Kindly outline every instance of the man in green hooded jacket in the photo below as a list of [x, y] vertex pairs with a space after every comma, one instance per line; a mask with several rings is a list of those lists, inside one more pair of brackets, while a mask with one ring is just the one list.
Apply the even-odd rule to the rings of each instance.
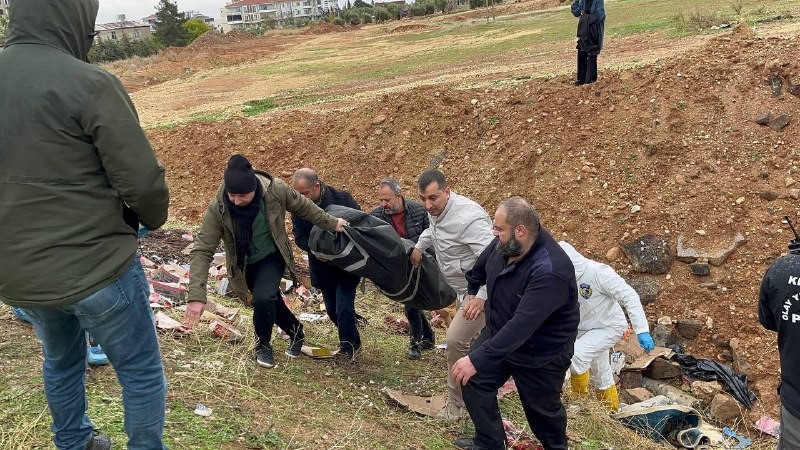
[[110, 449], [108, 436], [93, 436], [93, 426], [86, 414], [85, 375], [87, 330], [106, 352], [122, 387], [127, 449], [162, 449], [166, 385], [145, 277], [136, 255], [138, 225], [157, 230], [166, 221], [169, 197], [164, 174], [141, 127], [134, 107], [119, 80], [104, 70], [85, 61], [93, 38], [99, 0], [11, 0], [8, 36], [0, 56], [0, 254], [0, 301], [26, 310], [44, 347], [44, 390], [53, 420], [54, 443], [58, 449]]

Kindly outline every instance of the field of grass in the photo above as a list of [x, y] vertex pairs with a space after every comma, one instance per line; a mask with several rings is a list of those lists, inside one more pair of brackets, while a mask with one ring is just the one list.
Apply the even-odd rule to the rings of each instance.
[[[391, 333], [383, 323], [385, 315], [402, 316], [402, 308], [369, 291], [358, 298], [359, 311], [369, 319], [369, 325], [362, 330], [363, 351], [357, 362], [338, 365], [328, 360], [313, 360], [307, 357], [291, 360], [282, 354], [285, 343], [275, 340], [278, 367], [267, 370], [256, 365], [253, 356], [252, 329], [248, 322], [241, 328], [248, 338], [236, 345], [220, 341], [204, 329], [184, 339], [162, 334], [161, 345], [169, 387], [165, 439], [171, 449], [451, 449], [454, 438], [473, 433], [469, 421], [446, 423], [403, 411], [381, 392], [384, 386], [422, 395], [444, 393], [446, 362], [442, 351], [426, 352], [420, 362], [406, 359], [407, 336]], [[12, 318], [7, 306], [0, 306], [0, 322], [7, 333], [0, 350], [0, 368], [5, 374], [0, 383], [0, 449], [50, 449], [50, 417], [43, 394], [40, 347], [29, 327]], [[595, 403], [584, 403], [582, 412], [570, 414], [570, 431], [574, 449], [629, 448], [626, 443], [635, 442], [642, 449], [665, 448], [638, 437], [615, 423], [603, 413]], [[111, 366], [91, 369], [87, 378], [90, 416], [98, 429], [112, 437], [116, 448], [122, 448], [125, 441], [121, 393]], [[335, 329], [329, 321], [306, 324], [307, 340], [316, 344], [333, 345], [336, 341]], [[520, 427], [528, 428], [518, 398], [514, 393], [500, 401], [504, 416]], [[202, 417], [193, 413], [198, 403], [212, 409], [211, 417]], [[444, 338], [441, 328], [437, 333], [440, 340]]]

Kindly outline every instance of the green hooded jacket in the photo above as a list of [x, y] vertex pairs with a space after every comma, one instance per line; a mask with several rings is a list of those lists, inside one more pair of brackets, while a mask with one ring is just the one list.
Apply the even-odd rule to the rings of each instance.
[[8, 38], [0, 57], [0, 301], [17, 306], [60, 306], [75, 303], [111, 283], [130, 265], [137, 249], [138, 222], [155, 230], [166, 222], [169, 197], [164, 174], [141, 127], [134, 107], [119, 80], [104, 70], [86, 62], [98, 7], [98, 0], [11, 0]]
[[[226, 191], [223, 183], [205, 211], [203, 222], [194, 241], [194, 245], [190, 255], [190, 279], [188, 297], [189, 301], [207, 302], [206, 290], [209, 270], [213, 255], [222, 240], [226, 253], [226, 270], [234, 293], [241, 299], [246, 299], [248, 291], [242, 271], [236, 265], [237, 259], [233, 221], [224, 201]], [[257, 177], [263, 188], [262, 200], [267, 222], [277, 250], [282, 256], [293, 278], [296, 278], [294, 259], [286, 227], [286, 210], [330, 232], [334, 232], [337, 225], [337, 218], [330, 215], [308, 199], [290, 187], [285, 182], [262, 171], [256, 170]]]

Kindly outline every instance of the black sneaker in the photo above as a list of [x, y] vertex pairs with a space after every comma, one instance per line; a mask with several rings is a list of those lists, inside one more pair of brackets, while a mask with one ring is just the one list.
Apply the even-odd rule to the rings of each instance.
[[420, 346], [422, 350], [430, 350], [435, 348], [435, 338], [433, 339], [424, 339], [420, 342]]
[[105, 435], [94, 435], [86, 446], [86, 450], [111, 450], [111, 440], [109, 436]]
[[295, 337], [294, 339], [290, 339], [289, 345], [285, 351], [286, 355], [292, 358], [296, 358], [300, 356], [302, 352], [302, 347], [304, 344], [304, 334], [301, 330]]
[[256, 349], [256, 358], [257, 364], [263, 367], [268, 368], [273, 368], [275, 365], [273, 353], [273, 349], [268, 345], [259, 345]]
[[421, 351], [421, 346], [418, 344], [412, 344], [409, 348], [408, 355], [408, 359], [413, 360], [417, 360], [421, 359], [422, 356]]

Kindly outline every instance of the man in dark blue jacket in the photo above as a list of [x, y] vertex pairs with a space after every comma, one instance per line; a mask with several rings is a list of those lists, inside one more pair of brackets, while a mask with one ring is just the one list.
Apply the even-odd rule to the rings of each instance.
[[[423, 205], [415, 201], [406, 199], [402, 194], [402, 188], [397, 180], [389, 178], [382, 181], [378, 187], [378, 195], [381, 205], [372, 210], [372, 215], [390, 224], [400, 237], [417, 243], [422, 232], [429, 227], [428, 215]], [[408, 357], [410, 359], [420, 359], [422, 350], [435, 348], [435, 337], [429, 321], [424, 312], [409, 305], [405, 305], [405, 314], [409, 324], [410, 343]]]
[[602, 49], [604, 36], [604, 24], [606, 16], [604, 5], [604, 0], [573, 0], [571, 11], [574, 16], [579, 18], [577, 33], [578, 42], [576, 47], [578, 51], [577, 62], [577, 78], [574, 84], [579, 85], [592, 83], [597, 80], [597, 57]]
[[[339, 354], [353, 361], [361, 345], [360, 336], [356, 326], [355, 297], [360, 278], [334, 266], [319, 261], [309, 250], [308, 242], [313, 224], [293, 214], [292, 219], [295, 242], [297, 246], [308, 253], [310, 273], [313, 286], [319, 289], [322, 293], [327, 313], [332, 322], [337, 326], [340, 343]], [[361, 210], [359, 206], [350, 193], [330, 187], [321, 182], [316, 172], [309, 168], [300, 168], [293, 174], [292, 181], [294, 189], [323, 209], [331, 205], [339, 205]]]
[[760, 290], [758, 312], [760, 322], [766, 329], [777, 332], [778, 348], [780, 357], [781, 373], [779, 392], [781, 404], [781, 432], [778, 450], [800, 449], [800, 372], [796, 369], [800, 363], [800, 353], [797, 349], [800, 345], [800, 243], [795, 239], [789, 246], [789, 255], [780, 258], [773, 263], [763, 278]]
[[567, 450], [566, 415], [560, 396], [566, 372], [570, 365], [580, 317], [574, 269], [570, 259], [547, 231], [540, 226], [538, 215], [532, 206], [521, 197], [513, 197], [500, 203], [495, 216], [493, 230], [496, 239], [481, 255], [472, 269], [466, 273], [469, 295], [475, 295], [483, 284], [487, 286], [488, 296], [485, 306], [486, 326], [467, 356], [460, 359], [453, 367], [453, 377], [462, 384], [465, 405], [475, 426], [475, 438], [461, 438], [456, 441], [456, 447], [473, 450], [505, 448], [505, 435], [496, 396], [499, 388], [512, 376], [515, 380], [522, 405], [532, 431], [546, 450]]

